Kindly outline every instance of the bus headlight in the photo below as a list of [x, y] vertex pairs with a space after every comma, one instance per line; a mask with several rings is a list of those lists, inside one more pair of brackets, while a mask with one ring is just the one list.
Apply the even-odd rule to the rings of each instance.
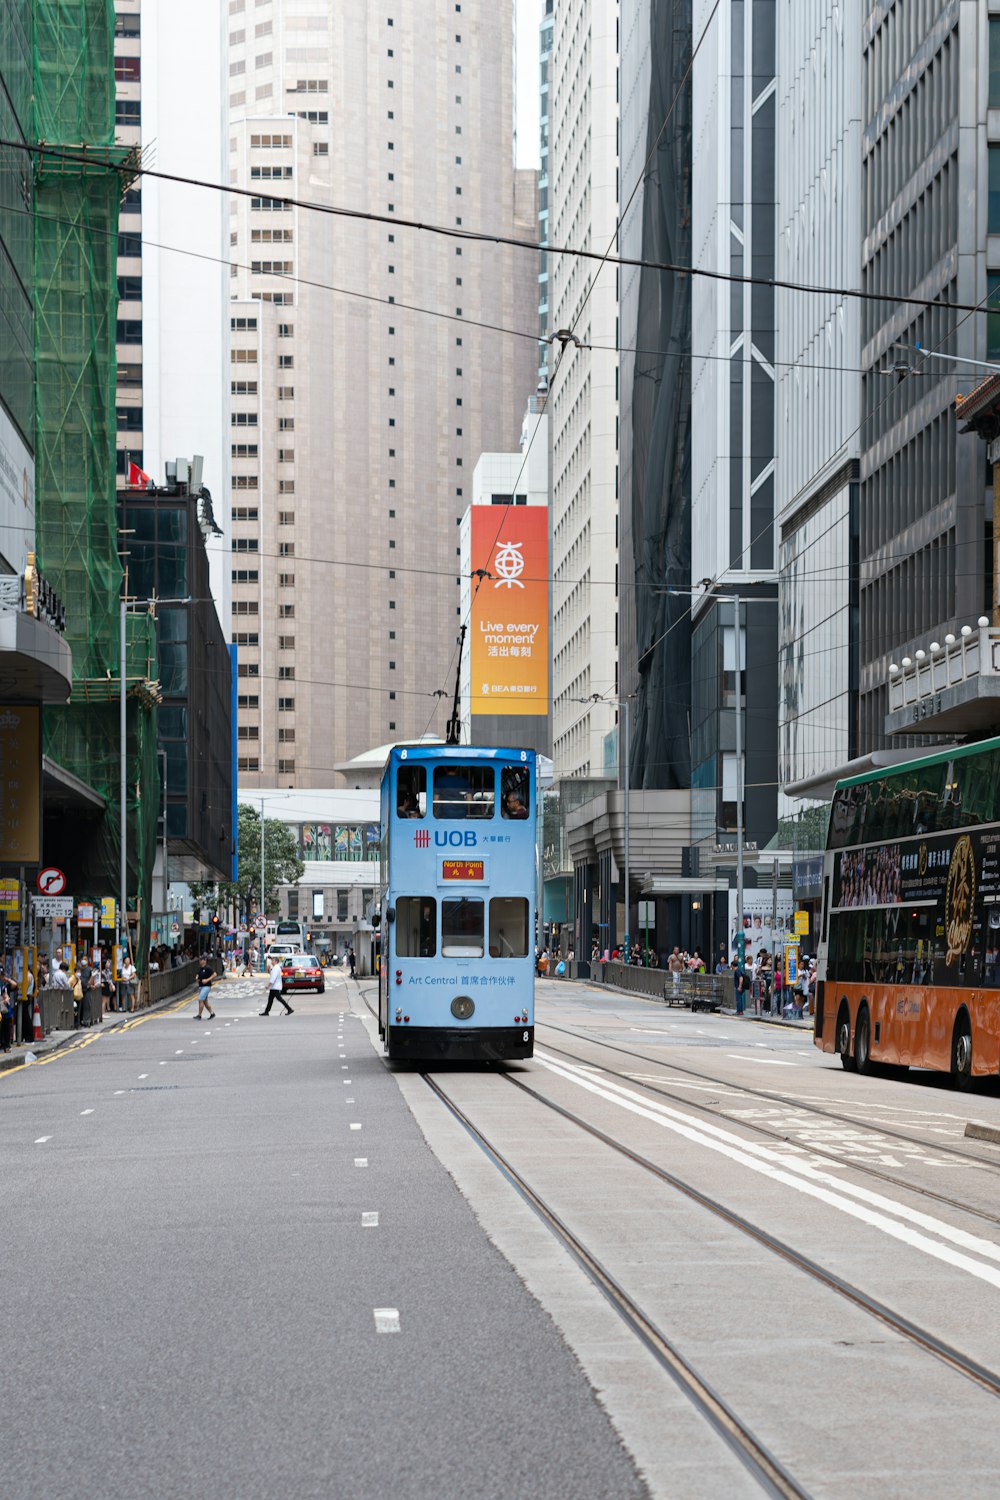
[[469, 1020], [475, 1011], [474, 1001], [468, 996], [458, 996], [453, 999], [450, 1007], [452, 1015], [459, 1020]]

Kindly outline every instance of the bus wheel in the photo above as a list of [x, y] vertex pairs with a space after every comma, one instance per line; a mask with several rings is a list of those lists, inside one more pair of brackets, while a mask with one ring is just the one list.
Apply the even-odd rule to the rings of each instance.
[[972, 1045], [971, 1030], [968, 1015], [963, 1013], [956, 1021], [952, 1045], [951, 1077], [954, 1086], [961, 1090], [968, 1089], [972, 1080]]
[[850, 1016], [848, 1007], [845, 1003], [840, 1010], [837, 1022], [837, 1049], [844, 1069], [848, 1071], [856, 1071], [856, 1062], [851, 1050]]
[[870, 1052], [870, 1042], [871, 1036], [869, 1011], [866, 1005], [862, 1005], [858, 1014], [855, 1030], [855, 1062], [858, 1073], [869, 1074], [874, 1070]]

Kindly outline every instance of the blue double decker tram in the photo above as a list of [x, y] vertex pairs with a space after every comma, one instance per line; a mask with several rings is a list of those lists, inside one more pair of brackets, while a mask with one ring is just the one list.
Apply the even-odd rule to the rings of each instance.
[[529, 1058], [533, 1052], [534, 1025], [535, 833], [535, 754], [530, 751], [436, 746], [393, 748], [382, 779], [381, 952], [378, 1025], [390, 1059], [481, 1061]]

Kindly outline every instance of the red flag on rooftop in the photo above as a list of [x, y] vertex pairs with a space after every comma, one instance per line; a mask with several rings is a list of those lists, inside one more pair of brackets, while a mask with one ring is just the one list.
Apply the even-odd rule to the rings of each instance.
[[142, 470], [142, 469], [129, 458], [127, 470], [127, 483], [130, 488], [144, 488], [152, 482], [151, 477]]

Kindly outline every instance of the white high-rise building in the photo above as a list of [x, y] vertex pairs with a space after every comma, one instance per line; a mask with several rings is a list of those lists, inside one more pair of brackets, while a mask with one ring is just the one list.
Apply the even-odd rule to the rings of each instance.
[[[161, 486], [165, 482], [164, 464], [179, 457], [203, 456], [203, 481], [212, 494], [215, 519], [225, 536], [208, 540], [212, 590], [227, 638], [230, 630], [230, 511], [228, 206], [225, 193], [143, 175], [125, 193], [121, 207], [118, 266], [118, 341], [117, 438], [119, 485], [127, 482], [126, 454]], [[225, 78], [227, 20], [220, 5], [206, 18], [205, 0], [120, 0], [115, 7], [116, 135], [120, 141], [142, 147], [143, 165], [178, 178], [197, 178], [213, 185], [227, 181]], [[180, 107], [177, 79], [198, 107]]]
[[[532, 328], [537, 306], [537, 255], [408, 228], [405, 220], [535, 240], [536, 173], [514, 171], [513, 158], [512, 4], [481, 8], [443, 0], [408, 5], [282, 0], [259, 6], [230, 3], [230, 182], [250, 193], [231, 202], [234, 558], [233, 625], [240, 648], [240, 784], [336, 785], [336, 766], [371, 745], [424, 734], [448, 715], [435, 694], [454, 685], [460, 609], [459, 528], [479, 453], [513, 449], [536, 373], [533, 342], [497, 331]], [[350, 218], [311, 211], [305, 204], [335, 206], [362, 216]]]
[[[615, 268], [578, 258], [548, 255], [549, 329], [572, 331], [582, 348], [571, 342], [550, 357], [550, 434], [552, 458], [552, 750], [556, 777], [604, 775], [604, 738], [616, 722], [618, 687], [617, 616], [618, 415], [617, 354], [618, 279]], [[617, 0], [568, 0], [556, 5], [549, 63], [549, 236], [552, 244], [584, 248], [603, 254], [615, 241], [618, 207]], [[607, 695], [608, 703], [590, 702], [592, 694]]]
[[[779, 549], [779, 782], [782, 786], [836, 767], [858, 753], [856, 719], [858, 574], [856, 533], [859, 483], [861, 404], [861, 303], [836, 293], [809, 295], [777, 290], [776, 508]], [[777, 194], [778, 200], [777, 275], [780, 280], [839, 288], [860, 288], [862, 255], [862, 0], [845, 0], [835, 20], [825, 0], [799, 0], [783, 14], [778, 34]]]

